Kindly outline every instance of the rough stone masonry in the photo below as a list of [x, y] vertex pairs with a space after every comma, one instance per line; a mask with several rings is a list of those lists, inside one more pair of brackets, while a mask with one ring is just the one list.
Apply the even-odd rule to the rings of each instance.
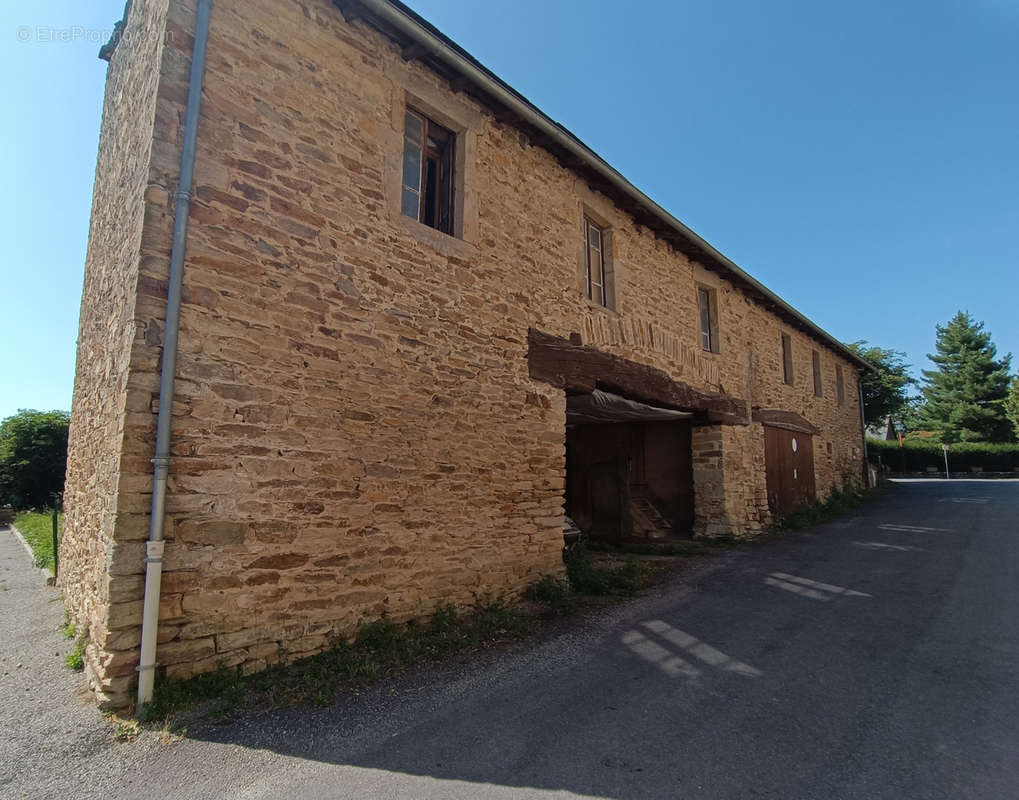
[[[820, 337], [767, 309], [723, 273], [691, 260], [509, 121], [432, 69], [364, 19], [346, 19], [329, 0], [217, 0], [213, 8], [185, 272], [157, 659], [174, 678], [238, 664], [245, 672], [314, 653], [366, 620], [426, 618], [437, 605], [520, 590], [541, 575], [561, 570], [565, 457], [565, 395], [561, 388], [528, 376], [527, 331], [541, 330], [662, 371], [678, 382], [759, 408], [791, 410], [816, 426], [814, 460], [818, 493], [824, 494], [862, 466], [856, 363]], [[89, 633], [87, 676], [101, 703], [115, 708], [129, 704], [138, 661], [144, 564], [173, 212], [195, 11], [193, 0], [134, 0], [109, 67], [84, 285], [66, 492], [60, 585], [72, 618]], [[763, 425], [748, 418], [743, 424], [703, 423], [692, 430], [696, 529], [700, 535], [751, 534], [769, 521]], [[457, 135], [457, 236], [446, 235], [399, 213], [406, 108], [427, 114]], [[584, 298], [583, 218], [604, 226], [614, 292], [612, 310]], [[718, 353], [700, 348], [697, 285], [710, 288], [717, 304]], [[791, 336], [796, 378], [783, 382], [781, 334]], [[823, 393], [815, 396], [811, 352], [818, 350]], [[844, 372], [844, 403], [836, 397], [836, 367]]]

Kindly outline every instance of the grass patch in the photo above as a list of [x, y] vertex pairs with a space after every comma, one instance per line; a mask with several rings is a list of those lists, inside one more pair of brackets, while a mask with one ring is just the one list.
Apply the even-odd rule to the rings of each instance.
[[524, 596], [529, 600], [539, 604], [557, 613], [564, 613], [572, 610], [586, 598], [629, 597], [649, 584], [653, 570], [649, 565], [628, 555], [622, 563], [595, 563], [590, 556], [589, 543], [581, 541], [572, 548], [567, 559], [567, 577], [563, 579], [549, 574], [529, 587]]
[[552, 575], [546, 575], [526, 589], [525, 596], [530, 601], [546, 604], [554, 604], [562, 602], [572, 594], [570, 583], [566, 580]]
[[207, 702], [211, 717], [224, 717], [241, 708], [278, 707], [305, 701], [328, 706], [339, 689], [361, 687], [381, 677], [394, 674], [416, 662], [441, 659], [454, 654], [494, 646], [522, 638], [534, 630], [534, 621], [520, 609], [501, 600], [481, 601], [464, 612], [449, 606], [441, 607], [427, 623], [399, 625], [383, 620], [364, 625], [352, 641], [339, 640], [322, 653], [289, 664], [277, 663], [262, 671], [244, 677], [238, 668], [224, 668], [185, 680], [168, 680], [158, 674], [153, 700], [143, 708], [139, 718], [145, 721], [164, 721], [175, 715]]
[[565, 613], [574, 609], [577, 605], [580, 598], [572, 588], [569, 581], [552, 575], [546, 575], [525, 590], [525, 598], [530, 601], [539, 604], [556, 613]]
[[[14, 525], [26, 540], [31, 548], [33, 553], [35, 566], [53, 571], [55, 561], [53, 552], [52, 529], [52, 511], [45, 510], [37, 512], [24, 512], [17, 515], [14, 520]], [[58, 516], [58, 537], [62, 528], [63, 515], [61, 512]]]
[[828, 522], [855, 509], [880, 488], [870, 490], [863, 488], [855, 481], [847, 481], [841, 489], [834, 489], [824, 501], [804, 505], [774, 522], [771, 527], [772, 532], [799, 530]]
[[84, 667], [84, 654], [87, 643], [87, 637], [83, 636], [78, 638], [73, 649], [65, 658], [65, 666], [74, 671], [82, 671]]
[[597, 565], [591, 561], [585, 542], [574, 547], [567, 562], [567, 578], [571, 589], [578, 594], [592, 596], [631, 596], [646, 583], [651, 569], [645, 564], [629, 556], [622, 565]]
[[690, 540], [675, 541], [617, 542], [601, 540], [589, 540], [585, 545], [591, 552], [626, 553], [640, 555], [663, 556], [691, 556], [704, 555], [712, 552], [720, 546], [727, 546], [730, 542], [711, 540], [704, 541]]

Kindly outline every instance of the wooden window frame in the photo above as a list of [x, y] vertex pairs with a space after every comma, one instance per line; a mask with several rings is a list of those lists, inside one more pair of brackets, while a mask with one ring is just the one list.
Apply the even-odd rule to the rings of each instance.
[[[431, 119], [428, 115], [408, 105], [405, 110], [403, 169], [401, 183], [401, 214], [442, 233], [453, 236], [455, 227], [456, 146], [457, 133]], [[420, 129], [420, 140], [416, 141], [411, 134], [409, 121], [416, 120]], [[408, 170], [408, 158], [415, 152], [417, 156], [417, 175]], [[430, 146], [430, 140], [434, 138], [440, 138], [446, 142], [438, 146]], [[435, 173], [429, 189], [429, 165], [434, 165]], [[408, 206], [408, 200], [415, 204], [414, 214]], [[410, 179], [416, 179], [416, 184], [410, 183]], [[430, 203], [432, 214], [428, 213]]]
[[792, 351], [792, 340], [790, 335], [782, 332], [781, 337], [782, 363], [783, 369], [783, 380], [786, 385], [793, 386], [795, 381]]
[[[611, 265], [611, 232], [609, 228], [595, 220], [585, 212], [583, 220], [584, 276], [584, 297], [595, 305], [608, 309], [613, 309], [615, 304], [614, 288], [612, 284], [613, 276]], [[597, 242], [595, 245], [592, 235], [593, 231], [597, 233]], [[597, 264], [592, 263], [596, 258]]]
[[817, 397], [823, 397], [823, 390], [821, 366], [820, 353], [816, 350], [812, 350], [812, 365], [813, 379], [814, 395]]
[[711, 287], [697, 284], [696, 289], [697, 293], [698, 325], [702, 350], [716, 354], [720, 352], [720, 343], [718, 325], [718, 315], [717, 290]]

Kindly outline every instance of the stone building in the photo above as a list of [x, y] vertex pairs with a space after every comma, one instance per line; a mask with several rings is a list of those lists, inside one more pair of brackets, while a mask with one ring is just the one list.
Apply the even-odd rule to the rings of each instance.
[[[797, 502], [829, 491], [863, 470], [858, 370], [866, 364], [631, 186], [584, 145], [396, 0], [215, 0], [209, 25], [179, 328], [156, 660], [178, 678], [232, 664], [253, 672], [278, 659], [312, 654], [366, 620], [424, 618], [438, 604], [518, 591], [543, 574], [560, 571], [565, 516], [595, 536], [750, 535]], [[87, 676], [104, 704], [127, 705], [139, 660], [160, 372], [196, 0], [131, 0], [116, 38], [103, 51], [109, 66], [83, 294], [59, 581], [70, 613], [89, 633]]]

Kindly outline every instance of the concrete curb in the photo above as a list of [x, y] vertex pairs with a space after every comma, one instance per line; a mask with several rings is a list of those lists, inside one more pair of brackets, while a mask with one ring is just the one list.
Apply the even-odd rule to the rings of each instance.
[[53, 572], [47, 568], [43, 567], [34, 567], [35, 559], [35, 554], [28, 542], [17, 528], [12, 523], [7, 526], [24, 548], [32, 560], [33, 567], [43, 572], [47, 575], [47, 584], [51, 581], [55, 581], [55, 576]]

